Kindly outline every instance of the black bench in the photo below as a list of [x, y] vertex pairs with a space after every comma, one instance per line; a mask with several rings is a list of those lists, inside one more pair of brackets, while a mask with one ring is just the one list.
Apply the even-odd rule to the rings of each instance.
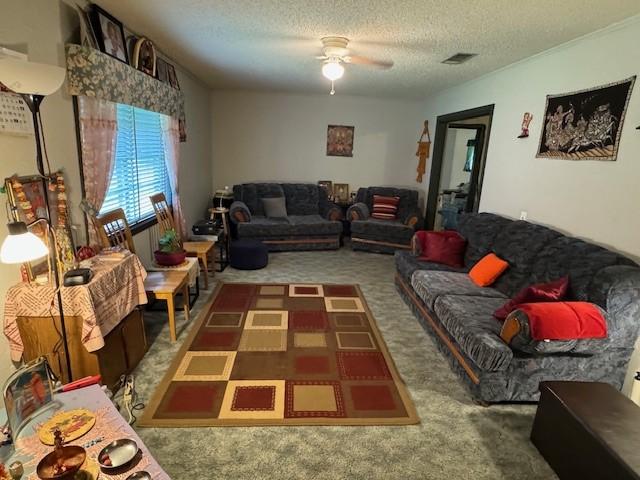
[[542, 455], [562, 480], [575, 479], [587, 480], [592, 479], [613, 479], [617, 480], [640, 479], [640, 407], [610, 385], [605, 383], [587, 382], [542, 382], [540, 386], [541, 396], [531, 435], [531, 439]]

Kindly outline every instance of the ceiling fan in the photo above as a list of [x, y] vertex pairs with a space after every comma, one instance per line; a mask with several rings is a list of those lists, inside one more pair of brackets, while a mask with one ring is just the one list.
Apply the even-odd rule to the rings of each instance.
[[377, 60], [362, 56], [350, 55], [348, 47], [349, 39], [345, 37], [329, 36], [321, 39], [323, 46], [323, 55], [315, 57], [320, 60], [323, 60], [322, 73], [325, 77], [331, 81], [331, 95], [335, 95], [334, 82], [342, 77], [345, 71], [343, 64], [355, 64], [369, 66], [381, 69], [390, 69], [393, 65], [393, 61], [387, 61]]

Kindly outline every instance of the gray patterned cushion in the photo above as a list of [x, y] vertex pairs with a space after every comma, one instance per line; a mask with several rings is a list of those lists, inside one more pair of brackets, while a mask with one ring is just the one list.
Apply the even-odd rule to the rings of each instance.
[[418, 270], [412, 274], [411, 284], [416, 293], [429, 308], [433, 310], [435, 301], [442, 295], [461, 295], [485, 297], [496, 298], [502, 299], [502, 303], [496, 307], [496, 309], [503, 304], [507, 297], [502, 293], [495, 289], [490, 287], [480, 287], [475, 284], [466, 273]]
[[342, 223], [338, 221], [336, 222], [327, 221], [318, 215], [307, 215], [303, 216], [290, 216], [286, 218], [272, 218], [253, 216], [251, 223], [241, 223], [237, 225], [239, 238], [258, 237], [260, 238], [273, 237], [309, 236], [320, 235], [337, 235], [341, 233], [342, 229]]
[[319, 213], [319, 189], [318, 185], [312, 184], [307, 184], [293, 183], [289, 184], [285, 183], [282, 186], [286, 199], [287, 212], [291, 215], [314, 215]]
[[352, 237], [357, 237], [374, 240], [409, 245], [414, 233], [414, 229], [396, 220], [381, 220], [370, 218], [367, 220], [356, 220], [351, 222], [351, 229]]
[[284, 197], [275, 197], [273, 198], [262, 198], [260, 199], [263, 205], [264, 212], [266, 217], [271, 218], [287, 218], [287, 210]]
[[469, 358], [481, 369], [487, 371], [499, 371], [507, 368], [513, 357], [513, 352], [499, 336], [501, 325], [492, 315], [493, 311], [501, 306], [503, 300], [499, 298], [455, 295], [442, 295], [435, 302], [434, 310], [443, 325]]
[[442, 264], [422, 261], [410, 252], [402, 250], [395, 250], [395, 258], [396, 268], [400, 275], [410, 284], [412, 275], [417, 270], [443, 271], [464, 272], [465, 268], [457, 268]]
[[482, 213], [478, 214], [464, 214], [459, 217], [457, 230], [467, 241], [467, 248], [465, 254], [465, 266], [469, 268], [473, 267], [479, 260], [492, 251], [494, 241], [497, 236], [512, 220], [490, 213]]

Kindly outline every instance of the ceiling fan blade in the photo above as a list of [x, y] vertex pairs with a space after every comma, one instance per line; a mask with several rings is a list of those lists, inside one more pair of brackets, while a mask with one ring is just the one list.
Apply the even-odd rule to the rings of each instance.
[[318, 60], [328, 60], [326, 59], [330, 58], [325, 55], [322, 55], [318, 56], [313, 57]]
[[392, 61], [375, 60], [367, 57], [359, 56], [349, 56], [344, 58], [344, 62], [354, 64], [371, 66], [383, 69], [390, 69], [395, 63]]

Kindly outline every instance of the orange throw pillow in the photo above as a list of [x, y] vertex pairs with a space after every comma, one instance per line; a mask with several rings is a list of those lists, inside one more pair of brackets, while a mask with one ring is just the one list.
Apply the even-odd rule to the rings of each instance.
[[469, 272], [469, 276], [474, 283], [480, 287], [484, 287], [492, 285], [504, 271], [508, 268], [509, 264], [492, 253], [490, 253], [477, 262]]

